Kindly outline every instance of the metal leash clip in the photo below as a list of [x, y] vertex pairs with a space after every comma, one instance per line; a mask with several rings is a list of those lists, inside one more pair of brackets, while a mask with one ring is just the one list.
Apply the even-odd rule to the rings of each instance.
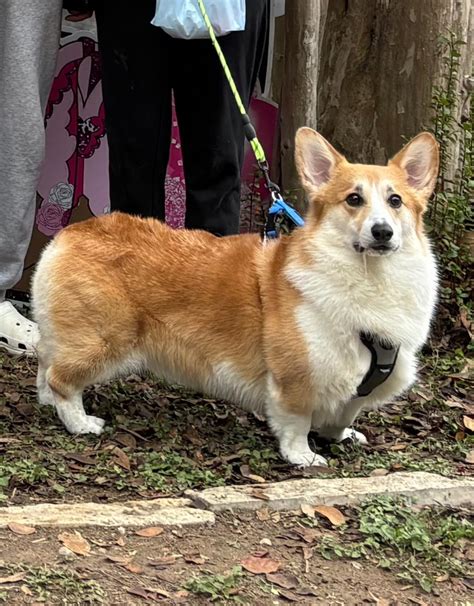
[[269, 177], [269, 169], [267, 161], [258, 163], [264, 177], [266, 187], [271, 195], [272, 203], [267, 212], [266, 221], [263, 234], [264, 240], [269, 239], [275, 239], [279, 237], [282, 223], [287, 218], [295, 227], [302, 227], [304, 224], [304, 220], [294, 208], [283, 199], [278, 185], [271, 181]]

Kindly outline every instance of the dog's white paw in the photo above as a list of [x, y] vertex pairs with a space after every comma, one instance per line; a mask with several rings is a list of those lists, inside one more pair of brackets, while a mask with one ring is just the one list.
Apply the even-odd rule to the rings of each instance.
[[368, 444], [368, 440], [364, 434], [354, 429], [350, 428], [345, 428], [341, 435], [340, 442], [346, 439], [350, 439], [353, 441], [363, 445]]
[[286, 449], [281, 451], [282, 456], [290, 463], [294, 465], [302, 467], [315, 466], [328, 466], [327, 460], [323, 457], [315, 453], [309, 449], [299, 451], [297, 450], [293, 450], [291, 451]]
[[90, 415], [86, 415], [80, 422], [74, 423], [73, 427], [68, 427], [68, 430], [73, 434], [80, 435], [92, 433], [92, 434], [99, 435], [102, 433], [105, 423], [104, 419]]

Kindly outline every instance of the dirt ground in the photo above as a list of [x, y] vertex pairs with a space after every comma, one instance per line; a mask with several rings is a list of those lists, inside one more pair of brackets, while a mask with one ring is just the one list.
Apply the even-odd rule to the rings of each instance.
[[[323, 559], [315, 546], [319, 535], [333, 532], [329, 529], [310, 530], [301, 524], [301, 515], [272, 513], [266, 521], [261, 513], [242, 516], [221, 515], [214, 527], [173, 530], [165, 530], [157, 536], [147, 538], [136, 535], [134, 530], [79, 529], [91, 551], [86, 555], [64, 556], [61, 551], [60, 530], [39, 530], [27, 536], [16, 535], [8, 529], [0, 530], [0, 557], [3, 561], [0, 582], [0, 597], [6, 604], [92, 604], [125, 605], [150, 603], [203, 605], [211, 603], [211, 594], [196, 593], [188, 583], [207, 574], [222, 575], [240, 565], [240, 571], [229, 585], [227, 596], [218, 590], [215, 604], [240, 603], [266, 605], [293, 603], [324, 606], [373, 604], [379, 606], [412, 605], [466, 606], [470, 603], [469, 580], [451, 579], [438, 583], [433, 594], [429, 595], [411, 584], [398, 581], [394, 571], [385, 571], [366, 560], [341, 561]], [[252, 556], [265, 567], [278, 570], [268, 574], [253, 574], [241, 566]], [[5, 578], [15, 574], [20, 575], [19, 580], [5, 584]]]
[[325, 443], [312, 435], [310, 441], [313, 448], [328, 459], [329, 467], [303, 470], [287, 465], [279, 455], [276, 442], [265, 421], [224, 402], [165, 386], [150, 377], [131, 376], [126, 379], [92, 387], [85, 393], [85, 406], [91, 413], [106, 419], [106, 430], [102, 436], [70, 436], [51, 409], [36, 407], [35, 360], [13, 359], [0, 355], [0, 503], [15, 504], [85, 500], [102, 501], [181, 494], [186, 488], [199, 488], [218, 485], [280, 480], [314, 475], [335, 477], [377, 474], [403, 470], [417, 470], [437, 472], [447, 476], [472, 474], [474, 459], [474, 404], [469, 399], [469, 371], [464, 360], [439, 361], [403, 400], [387, 405], [382, 411], [362, 415], [355, 426], [368, 436], [369, 446]]
[[[368, 436], [369, 445], [328, 444], [311, 435], [312, 449], [329, 459], [329, 467], [303, 470], [289, 466], [280, 458], [276, 443], [264, 421], [221, 401], [162, 384], [154, 378], [136, 376], [88, 389], [84, 397], [87, 410], [107, 420], [103, 436], [69, 436], [52, 410], [36, 407], [35, 360], [0, 357], [0, 505], [87, 501], [106, 502], [127, 499], [179, 496], [186, 489], [228, 484], [257, 483], [302, 477], [334, 477], [380, 475], [401, 470], [427, 470], [448, 476], [472, 475], [474, 460], [474, 405], [470, 398], [472, 365], [455, 348], [447, 357], [430, 359], [422, 369], [421, 380], [404, 399], [387, 405], [382, 411], [363, 414], [355, 426]], [[471, 601], [474, 527], [465, 512], [443, 513], [437, 535], [437, 519], [431, 524], [407, 511], [395, 521], [398, 504], [390, 503], [375, 513], [371, 530], [364, 532], [359, 513], [344, 509], [347, 523], [340, 528], [305, 513], [271, 514], [265, 510], [244, 516], [219, 515], [215, 527], [148, 531], [156, 536], [140, 537], [130, 530], [79, 529], [81, 537], [56, 529], [4, 529], [0, 531], [0, 604], [140, 604], [151, 602], [200, 605], [214, 603], [345, 605], [373, 604], [383, 606], [411, 604], [468, 606]], [[64, 547], [72, 541], [83, 555], [69, 553]], [[422, 583], [416, 572], [426, 568], [430, 568]]]

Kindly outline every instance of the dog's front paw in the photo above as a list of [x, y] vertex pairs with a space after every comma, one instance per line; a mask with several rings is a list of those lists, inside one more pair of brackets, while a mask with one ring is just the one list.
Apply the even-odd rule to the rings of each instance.
[[327, 460], [323, 457], [315, 453], [311, 449], [307, 448], [309, 449], [299, 451], [297, 450], [288, 451], [282, 449], [281, 455], [290, 463], [301, 467], [318, 466], [328, 466]]
[[75, 434], [80, 435], [91, 433], [99, 436], [102, 432], [105, 424], [105, 420], [91, 415], [86, 415], [82, 421], [76, 424], [71, 432]]
[[364, 445], [368, 444], [368, 440], [364, 434], [358, 431], [351, 428], [347, 428], [343, 430], [340, 441], [347, 439], [351, 439], [351, 440], [360, 444]]

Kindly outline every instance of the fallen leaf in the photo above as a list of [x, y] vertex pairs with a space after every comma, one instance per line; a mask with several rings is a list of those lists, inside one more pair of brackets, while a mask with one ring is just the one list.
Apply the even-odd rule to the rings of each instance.
[[285, 589], [292, 589], [298, 586], [299, 582], [296, 576], [292, 575], [288, 575], [281, 573], [267, 573], [266, 576], [266, 580], [271, 583]]
[[20, 535], [28, 535], [33, 534], [37, 531], [34, 527], [26, 526], [28, 525], [19, 524], [12, 522], [8, 524], [8, 528], [15, 534]]
[[301, 506], [301, 510], [303, 514], [310, 518], [314, 518], [315, 516], [315, 511], [314, 507], [304, 502]]
[[268, 521], [270, 518], [270, 512], [267, 508], [263, 508], [256, 511], [256, 516], [259, 521]]
[[406, 443], [396, 443], [398, 444], [394, 444], [388, 447], [389, 450], [394, 451], [399, 451], [404, 450], [407, 448], [408, 444]]
[[131, 468], [130, 459], [122, 449], [118, 447], [114, 447], [112, 451], [114, 458], [115, 461], [119, 466], [128, 471], [130, 471]]
[[240, 466], [240, 472], [243, 477], [248, 478], [251, 472], [250, 473], [250, 469], [249, 465], [245, 464]]
[[453, 399], [448, 399], [444, 401], [445, 405], [451, 408], [457, 408], [464, 409], [464, 405], [462, 401], [456, 398], [451, 398]]
[[107, 555], [107, 560], [124, 566], [130, 563], [130, 557], [119, 555], [120, 556], [111, 555]]
[[295, 529], [295, 533], [301, 537], [305, 542], [310, 543], [314, 542], [316, 539], [320, 534], [317, 530], [309, 528], [303, 527]]
[[315, 590], [308, 586], [304, 586], [296, 590], [296, 594], [303, 596], [317, 596], [318, 594]]
[[120, 546], [121, 547], [125, 546], [125, 541], [124, 537], [120, 536], [119, 536], [116, 541], [116, 544]]
[[465, 427], [471, 431], [473, 431], [474, 433], [474, 419], [465, 415], [463, 417], [463, 422]]
[[473, 590], [474, 590], [474, 578], [470, 577], [465, 577], [461, 579], [461, 581], [468, 589]]
[[137, 587], [126, 588], [127, 593], [138, 596], [146, 600], [148, 600], [149, 596], [148, 592], [144, 589], [142, 587], [137, 586]]
[[304, 601], [304, 597], [298, 595], [290, 591], [283, 589], [279, 589], [278, 592], [279, 597], [284, 597], [287, 601], [292, 602], [300, 602]]
[[155, 587], [153, 588], [148, 588], [148, 590], [153, 592], [154, 593], [158, 594], [158, 595], [166, 598], [170, 598], [171, 596], [171, 594], [167, 591], [159, 587]]
[[123, 446], [133, 449], [135, 449], [137, 445], [137, 442], [134, 436], [128, 433], [122, 432], [120, 432], [115, 435], [113, 439], [119, 443]]
[[339, 526], [345, 523], [346, 519], [342, 512], [332, 506], [321, 505], [314, 508], [316, 512], [325, 517], [335, 526]]
[[58, 539], [71, 551], [76, 554], [85, 556], [90, 554], [91, 548], [88, 542], [79, 532], [75, 531], [74, 533], [65, 532], [58, 535]]
[[247, 478], [257, 483], [265, 483], [266, 481], [266, 479], [261, 476], [254, 474], [249, 474]]
[[19, 572], [6, 577], [0, 577], [0, 584], [13, 583], [23, 580], [27, 575], [27, 573], [25, 572]]
[[390, 606], [390, 602], [387, 599], [383, 598], [379, 598], [370, 592], [368, 593], [375, 602], [376, 606]]
[[148, 562], [152, 566], [159, 567], [163, 567], [174, 564], [175, 563], [177, 559], [183, 557], [180, 555], [172, 555], [168, 556], [165, 556]]
[[149, 538], [155, 537], [163, 533], [164, 532], [164, 528], [160, 527], [148, 527], [135, 531], [135, 535], [142, 537]]
[[143, 568], [138, 565], [138, 564], [131, 562], [122, 566], [124, 568], [130, 572], [136, 574], [141, 574], [144, 572]]
[[252, 497], [263, 500], [267, 501], [271, 498], [264, 492], [264, 490], [257, 488], [252, 488], [249, 493]]
[[65, 458], [73, 460], [80, 463], [84, 465], [96, 465], [96, 460], [93, 458], [89, 456], [78, 453], [66, 453], [64, 456]]
[[244, 569], [253, 574], [262, 574], [273, 573], [280, 569], [281, 563], [271, 559], [272, 558], [250, 556], [240, 561]]

